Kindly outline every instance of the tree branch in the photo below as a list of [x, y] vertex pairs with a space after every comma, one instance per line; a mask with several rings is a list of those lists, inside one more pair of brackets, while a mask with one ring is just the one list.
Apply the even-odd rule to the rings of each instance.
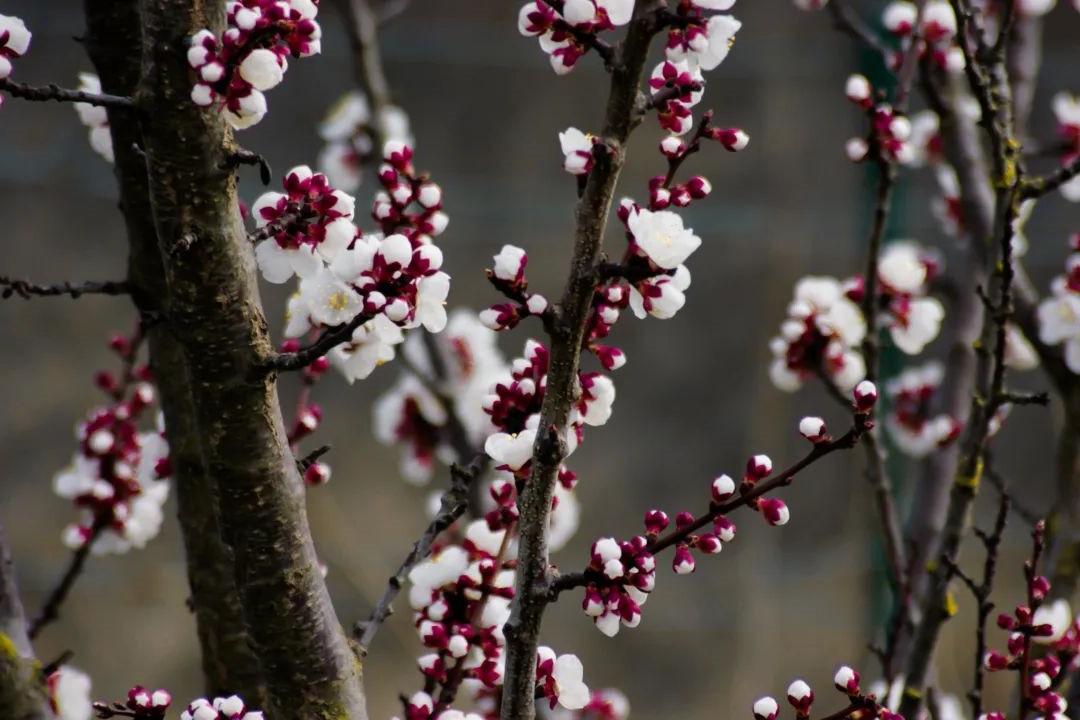
[[[193, 609], [199, 642], [205, 693], [212, 697], [239, 693], [252, 707], [266, 707], [265, 684], [245, 626], [236, 587], [232, 552], [224, 542], [218, 520], [218, 496], [215, 482], [204, 461], [187, 363], [183, 349], [169, 327], [159, 323], [144, 324], [151, 368], [164, 414], [190, 591], [189, 606]], [[170, 299], [149, 197], [147, 159], [142, 150], [142, 133], [135, 113], [108, 110], [115, 155], [115, 170], [130, 249], [127, 275], [132, 297], [142, 315], [167, 315]], [[141, 70], [142, 32], [138, 0], [85, 0], [87, 27], [84, 44], [106, 91], [126, 95], [135, 94]]]
[[837, 29], [849, 35], [874, 52], [880, 57], [887, 67], [889, 67], [889, 59], [892, 53], [873, 29], [866, 24], [843, 0], [833, 0], [826, 5], [834, 24]]
[[53, 84], [45, 86], [32, 86], [16, 82], [9, 79], [0, 79], [0, 92], [6, 92], [14, 97], [31, 101], [45, 102], [49, 101], [82, 103], [109, 108], [130, 111], [137, 109], [134, 98], [114, 95], [89, 93], [84, 91], [65, 89]]
[[288, 444], [273, 377], [260, 370], [274, 354], [260, 302], [250, 245], [239, 214], [235, 175], [219, 171], [236, 146], [220, 112], [197, 107], [190, 99], [191, 74], [183, 50], [188, 39], [203, 26], [220, 33], [224, 24], [224, 5], [193, 0], [143, 0], [141, 7], [144, 45], [139, 95], [153, 121], [142, 127], [158, 241], [170, 292], [170, 325], [184, 351], [203, 458], [220, 496], [223, 537], [232, 550], [232, 567], [245, 625], [268, 690], [267, 716], [367, 719], [360, 668], [334, 610], [318, 563], [304, 507], [304, 487]]
[[82, 571], [91, 551], [92, 546], [107, 526], [110, 518], [106, 515], [99, 515], [93, 524], [88, 538], [82, 545], [72, 552], [68, 566], [58, 582], [49, 593], [42, 608], [29, 625], [27, 632], [30, 639], [35, 639], [44, 627], [59, 618], [59, 611]]
[[[684, 542], [697, 531], [707, 526], [719, 517], [742, 507], [751, 505], [754, 501], [780, 488], [790, 485], [798, 473], [837, 450], [853, 448], [873, 426], [870, 416], [863, 414], [855, 414], [852, 427], [841, 437], [824, 442], [815, 443], [809, 453], [791, 466], [758, 483], [750, 489], [723, 503], [712, 503], [707, 511], [686, 525], [670, 530], [667, 534], [650, 539], [644, 550], [654, 555], [672, 546]], [[585, 571], [556, 575], [544, 583], [542, 590], [547, 602], [554, 602], [562, 592], [584, 586], [596, 580], [592, 571]]]
[[365, 656], [375, 635], [382, 624], [393, 612], [392, 603], [400, 592], [409, 573], [415, 565], [427, 558], [435, 539], [466, 512], [469, 506], [469, 491], [486, 465], [486, 454], [480, 453], [464, 468], [455, 465], [451, 467], [451, 487], [443, 494], [439, 510], [388, 582], [387, 586], [368, 619], [356, 624], [353, 631], [359, 653]]
[[352, 51], [354, 73], [370, 104], [372, 120], [370, 127], [371, 140], [375, 153], [380, 153], [386, 140], [382, 121], [383, 110], [393, 105], [391, 91], [383, 69], [377, 30], [380, 19], [367, 0], [336, 0], [336, 5], [345, 20], [345, 26]]
[[971, 26], [970, 8], [964, 0], [951, 0], [958, 19], [958, 38], [969, 63], [967, 70], [968, 81], [983, 110], [983, 126], [989, 138], [995, 191], [992, 237], [998, 251], [992, 255], [998, 299], [984, 318], [980, 342], [982, 349], [975, 375], [976, 383], [959, 463], [952, 484], [939, 562], [931, 574], [923, 619], [917, 630], [907, 668], [905, 689], [900, 708], [901, 715], [912, 718], [919, 709], [927, 671], [941, 626], [951, 613], [948, 597], [950, 566], [955, 566], [963, 533], [970, 523], [970, 510], [983, 473], [986, 445], [992, 417], [1002, 403], [1005, 378], [1005, 357], [1007, 325], [1013, 313], [1013, 282], [1015, 271], [1012, 255], [1012, 230], [1019, 206], [1022, 184], [1022, 170], [1018, 165], [1019, 146], [1014, 137], [1006, 72], [1001, 54], [975, 56], [969, 49], [968, 37], [983, 42], [979, 29]]
[[1076, 157], [1068, 164], [1062, 166], [1052, 173], [1042, 177], [1032, 178], [1025, 183], [1021, 193], [1022, 199], [1039, 198], [1053, 191], [1080, 174], [1080, 157]]
[[73, 283], [69, 281], [57, 284], [44, 285], [0, 275], [0, 298], [7, 299], [13, 296], [17, 296], [24, 299], [29, 299], [33, 297], [46, 297], [67, 295], [73, 299], [77, 299], [86, 294], [99, 294], [117, 296], [131, 293], [127, 281], [89, 281], [78, 283]]
[[558, 439], [564, 433], [573, 400], [584, 330], [597, 281], [596, 264], [618, 177], [626, 157], [626, 144], [637, 117], [637, 107], [645, 102], [639, 87], [651, 40], [661, 27], [655, 14], [661, 3], [639, 2], [617, 60], [614, 64], [602, 136], [611, 152], [599, 156], [588, 178], [576, 211], [575, 246], [568, 280], [562, 299], [557, 332], [553, 334], [548, 379], [529, 479], [519, 499], [519, 550], [515, 597], [505, 630], [507, 638], [506, 665], [501, 716], [504, 720], [531, 720], [535, 714], [534, 692], [538, 636], [547, 598], [545, 586], [548, 572], [547, 531], [554, 487], [566, 445]]

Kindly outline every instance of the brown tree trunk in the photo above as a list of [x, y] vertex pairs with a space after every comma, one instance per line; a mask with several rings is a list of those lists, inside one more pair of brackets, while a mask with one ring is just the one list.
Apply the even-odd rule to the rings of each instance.
[[244, 620], [267, 687], [269, 715], [278, 719], [367, 719], [359, 666], [336, 616], [320, 572], [305, 513], [303, 486], [287, 443], [273, 375], [258, 370], [273, 353], [259, 297], [251, 248], [240, 216], [234, 175], [225, 168], [234, 143], [219, 111], [195, 107], [189, 96], [192, 80], [186, 61], [187, 39], [203, 26], [219, 32], [223, 25], [223, 4], [198, 0], [142, 0], [143, 49], [142, 76], [138, 98], [145, 117], [142, 132], [149, 175], [152, 212], [169, 290], [167, 328], [181, 346], [186, 363], [199, 445], [206, 472], [218, 486], [221, 531], [233, 554], [233, 569]]
[[[128, 279], [134, 301], [145, 320], [150, 359], [166, 421], [186, 554], [192, 608], [196, 619], [206, 691], [210, 695], [240, 694], [251, 705], [262, 708], [266, 699], [257, 660], [249, 645], [234, 580], [231, 552], [224, 542], [216, 518], [217, 502], [214, 484], [203, 463], [187, 369], [181, 347], [162, 318], [168, 315], [168, 292], [148, 195], [146, 162], [139, 150], [143, 144], [137, 118], [128, 112], [109, 111], [109, 120], [115, 154], [115, 168], [130, 247]], [[127, 96], [136, 93], [139, 79], [142, 41], [137, 0], [86, 0], [86, 48], [107, 92]]]

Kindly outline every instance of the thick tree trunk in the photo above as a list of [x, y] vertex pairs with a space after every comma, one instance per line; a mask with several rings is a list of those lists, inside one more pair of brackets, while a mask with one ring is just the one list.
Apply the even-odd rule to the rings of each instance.
[[[216, 518], [217, 502], [214, 484], [203, 463], [187, 367], [181, 347], [162, 318], [168, 315], [168, 289], [158, 246], [148, 192], [146, 161], [137, 148], [143, 145], [137, 117], [125, 111], [110, 111], [109, 120], [115, 154], [115, 168], [130, 247], [128, 279], [134, 301], [146, 322], [147, 343], [165, 417], [185, 545], [191, 597], [200, 642], [206, 692], [211, 695], [240, 694], [251, 705], [262, 708], [266, 699], [257, 660], [247, 638], [234, 579], [231, 552], [224, 542]], [[86, 0], [87, 33], [84, 43], [107, 92], [127, 96], [136, 93], [140, 75], [142, 39], [137, 0]]]
[[185, 56], [189, 36], [205, 26], [220, 32], [223, 22], [223, 4], [193, 0], [142, 0], [143, 63], [139, 102], [147, 117], [142, 129], [150, 178], [150, 199], [170, 294], [167, 322], [186, 359], [202, 457], [207, 471], [219, 487], [221, 531], [233, 552], [234, 572], [244, 619], [267, 685], [269, 716], [295, 720], [366, 719], [360, 668], [333, 609], [319, 569], [305, 513], [303, 486], [287, 443], [273, 376], [258, 370], [273, 353], [258, 293], [251, 249], [239, 213], [235, 179], [225, 166], [233, 141], [219, 111], [195, 107], [189, 97], [192, 80]]
[[13, 564], [2, 526], [0, 526], [0, 718], [7, 720], [50, 720], [53, 716], [46, 696], [44, 679], [41, 675], [40, 666], [34, 655], [27, 632], [27, 623], [15, 581]]

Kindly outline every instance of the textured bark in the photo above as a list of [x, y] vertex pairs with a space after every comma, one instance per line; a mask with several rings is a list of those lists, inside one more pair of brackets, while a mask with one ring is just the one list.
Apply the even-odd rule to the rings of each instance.
[[653, 4], [639, 3], [639, 16], [631, 23], [618, 63], [614, 64], [602, 136], [610, 151], [599, 155], [577, 207], [574, 252], [552, 339], [550, 366], [530, 477], [519, 500], [519, 547], [515, 597], [512, 606], [512, 614], [506, 626], [507, 652], [501, 715], [503, 720], [531, 720], [535, 715], [534, 696], [537, 646], [543, 613], [548, 601], [548, 559], [547, 532], [553, 493], [559, 467], [566, 452], [564, 437], [571, 405], [574, 399], [583, 333], [597, 281], [596, 265], [618, 177], [626, 158], [626, 142], [639, 114], [639, 85], [650, 42], [658, 27], [649, 10]]
[[202, 456], [208, 473], [218, 483], [221, 528], [231, 549], [244, 620], [266, 681], [269, 717], [301, 720], [366, 719], [359, 663], [336, 616], [319, 569], [305, 513], [303, 485], [288, 447], [273, 375], [260, 371], [274, 354], [259, 299], [252, 254], [239, 213], [235, 177], [226, 168], [233, 141], [219, 111], [198, 109], [188, 98], [192, 81], [185, 57], [188, 37], [204, 26], [220, 32], [223, 22], [223, 4], [198, 0], [142, 0], [143, 64], [139, 99], [148, 119], [142, 129], [149, 169], [152, 209], [170, 293], [167, 323], [186, 357]]
[[47, 698], [40, 666], [34, 655], [27, 632], [27, 622], [18, 592], [13, 565], [2, 526], [0, 526], [0, 716], [6, 720], [50, 720], [53, 716]]
[[[187, 368], [182, 349], [165, 322], [154, 320], [168, 315], [168, 291], [148, 194], [146, 161], [136, 148], [143, 145], [137, 118], [129, 112], [110, 112], [109, 120], [115, 154], [115, 168], [130, 247], [128, 275], [133, 298], [141, 314], [149, 319], [146, 331], [151, 363], [165, 417], [186, 554], [192, 607], [196, 620], [206, 692], [212, 695], [240, 694], [251, 705], [262, 708], [266, 699], [258, 662], [248, 642], [233, 575], [231, 552], [222, 539], [216, 516], [217, 503], [214, 484], [203, 463]], [[84, 43], [105, 88], [115, 94], [132, 95], [137, 90], [141, 61], [141, 31], [137, 0], [86, 0], [87, 31]]]

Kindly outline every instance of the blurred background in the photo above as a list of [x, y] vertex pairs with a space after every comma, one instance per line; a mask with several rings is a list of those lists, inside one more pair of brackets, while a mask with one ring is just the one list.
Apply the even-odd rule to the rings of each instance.
[[[715, 474], [740, 472], [748, 454], [765, 451], [784, 467], [806, 452], [794, 424], [805, 413], [822, 414], [838, 428], [846, 420], [815, 387], [790, 396], [774, 389], [767, 378], [768, 340], [776, 331], [797, 278], [810, 273], [846, 276], [861, 270], [873, 175], [844, 159], [843, 142], [862, 130], [862, 117], [842, 96], [844, 78], [856, 70], [880, 76], [880, 66], [831, 29], [825, 14], [805, 14], [782, 2], [742, 2], [735, 8], [744, 25], [730, 58], [709, 76], [705, 107], [715, 108], [718, 124], [745, 127], [753, 142], [738, 156], [710, 146], [687, 165], [712, 180], [714, 194], [685, 213], [704, 243], [693, 259], [688, 305], [671, 321], [624, 322], [614, 336], [631, 360], [618, 375], [616, 413], [574, 456], [584, 527], [556, 559], [565, 567], [580, 567], [593, 538], [638, 533], [644, 509], [700, 509]], [[791, 678], [803, 676], [825, 696], [837, 663], [851, 663], [872, 679], [878, 670], [867, 649], [888, 611], [878, 529], [858, 453], [819, 462], [782, 495], [792, 508], [792, 523], [776, 531], [750, 515], [739, 518], [739, 538], [719, 557], [701, 559], [696, 575], [676, 578], [663, 570], [640, 627], [607, 640], [581, 613], [576, 593], [548, 613], [542, 641], [583, 658], [590, 687], [619, 686], [629, 695], [634, 717], [748, 717], [751, 701], [762, 693], [782, 694]], [[591, 55], [568, 77], [556, 78], [534, 40], [517, 35], [518, 2], [415, 0], [381, 34], [386, 68], [397, 102], [408, 111], [417, 141], [417, 162], [443, 186], [451, 225], [440, 241], [453, 282], [450, 305], [480, 309], [494, 300], [481, 271], [504, 242], [528, 249], [531, 286], [550, 297], [559, 295], [570, 251], [574, 182], [561, 171], [556, 133], [568, 126], [598, 127], [607, 79]], [[7, 410], [0, 414], [0, 516], [11, 538], [27, 606], [35, 609], [68, 561], [59, 536], [74, 511], [51, 491], [52, 476], [71, 459], [74, 424], [101, 400], [90, 376], [114, 361], [104, 344], [111, 330], [129, 331], [135, 319], [125, 299], [10, 299], [0, 307], [0, 385]], [[122, 277], [126, 247], [111, 168], [93, 153], [72, 108], [10, 100], [0, 112], [0, 273], [42, 282]], [[58, 621], [37, 644], [44, 660], [70, 648], [76, 664], [93, 674], [95, 697], [118, 698], [134, 683], [169, 687], [178, 699], [199, 694], [198, 660], [173, 499], [165, 531], [147, 549], [118, 557], [93, 558]], [[398, 450], [376, 444], [371, 431], [371, 402], [398, 377], [391, 364], [351, 387], [332, 372], [316, 391], [327, 419], [315, 442], [332, 444], [333, 481], [308, 495], [311, 521], [339, 614], [346, 624], [363, 618], [426, 521], [421, 490], [398, 479]], [[269, 94], [269, 116], [239, 140], [269, 158], [277, 176], [296, 163], [314, 163], [321, 144], [315, 128], [328, 107], [354, 83], [340, 19], [325, 7], [323, 55], [293, 64], [284, 84]], [[84, 27], [78, 2], [5, 0], [0, 12], [23, 17], [35, 35], [31, 52], [17, 63], [16, 80], [73, 85], [90, 65], [76, 39]], [[1025, 408], [1005, 428], [999, 465], [1025, 504], [1042, 511], [1052, 503], [1053, 441], [1060, 409]], [[398, 712], [397, 694], [419, 688], [419, 643], [404, 611], [380, 633], [365, 669], [374, 718]], [[1080, 90], [1080, 15], [1063, 1], [1046, 22], [1046, 57], [1033, 124], [1036, 137], [1052, 137], [1049, 95], [1061, 89]], [[1067, 233], [1080, 229], [1080, 209], [1054, 196], [1042, 204], [1029, 226], [1028, 268], [1042, 290], [1062, 270]], [[930, 173], [905, 173], [890, 236], [946, 244], [929, 209]], [[940, 687], [965, 692], [972, 658], [969, 599], [961, 593], [961, 615], [946, 628], [939, 661]], [[647, 178], [659, 171], [655, 121], [649, 119], [635, 136], [620, 192], [644, 197]], [[1008, 536], [998, 605], [1019, 600], [1020, 560], [1028, 551], [1027, 530], [1016, 520]], [[915, 468], [894, 454], [890, 464], [903, 498]], [[268, 317], [281, 318], [284, 298], [278, 287], [264, 287]], [[517, 354], [532, 327], [505, 336], [503, 350]], [[245, 171], [243, 197], [250, 202], [261, 191], [254, 171]], [[884, 3], [867, 2], [859, 8], [875, 22]], [[987, 518], [995, 499], [989, 490], [980, 500], [980, 517]], [[1047, 382], [1036, 371], [1019, 383], [1040, 390]], [[296, 390], [287, 378], [281, 392], [287, 409]], [[358, 191], [358, 209], [370, 203], [371, 184]]]

